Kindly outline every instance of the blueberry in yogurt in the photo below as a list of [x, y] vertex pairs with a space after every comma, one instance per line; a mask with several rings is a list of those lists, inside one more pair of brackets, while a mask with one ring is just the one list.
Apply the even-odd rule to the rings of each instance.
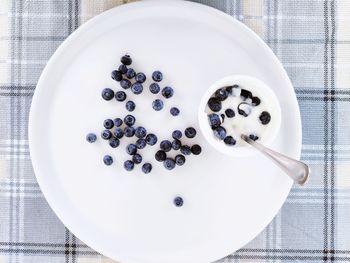
[[208, 107], [214, 112], [219, 112], [221, 110], [222, 106], [221, 101], [219, 99], [215, 98], [210, 98], [208, 102]]
[[214, 135], [220, 140], [224, 140], [224, 139], [226, 136], [226, 129], [220, 126], [214, 129]]
[[271, 119], [271, 116], [269, 112], [265, 111], [263, 111], [259, 117], [260, 120], [263, 125], [265, 125], [269, 123]]
[[251, 105], [247, 104], [249, 103], [243, 102], [239, 104], [237, 108], [239, 114], [245, 117], [249, 116], [250, 112], [251, 114], [252, 109]]

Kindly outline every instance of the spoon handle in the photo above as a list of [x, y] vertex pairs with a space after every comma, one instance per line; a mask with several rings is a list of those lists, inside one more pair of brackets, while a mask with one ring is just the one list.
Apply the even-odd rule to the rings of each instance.
[[304, 163], [298, 160], [294, 159], [282, 154], [272, 150], [255, 141], [251, 139], [245, 135], [241, 135], [241, 138], [266, 156], [272, 160], [291, 178], [300, 185], [304, 185], [307, 181], [311, 172], [310, 168]]

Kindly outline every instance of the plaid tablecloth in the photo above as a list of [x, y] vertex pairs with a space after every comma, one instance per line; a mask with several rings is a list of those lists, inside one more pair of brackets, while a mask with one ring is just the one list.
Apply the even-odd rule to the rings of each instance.
[[[253, 241], [244, 248], [220, 261], [223, 262], [350, 262], [350, 1], [312, 0], [216, 0], [198, 1], [226, 12], [255, 30], [270, 46], [282, 62], [293, 82], [301, 110], [303, 127], [302, 159], [311, 165], [313, 172], [311, 180], [305, 187], [294, 187], [282, 209], [270, 225]], [[47, 204], [34, 177], [29, 154], [27, 129], [28, 115], [35, 86], [43, 68], [58, 45], [82, 23], [100, 12], [128, 1], [116, 0], [0, 0], [0, 262], [105, 262], [112, 262], [83, 244], [63, 226]]]

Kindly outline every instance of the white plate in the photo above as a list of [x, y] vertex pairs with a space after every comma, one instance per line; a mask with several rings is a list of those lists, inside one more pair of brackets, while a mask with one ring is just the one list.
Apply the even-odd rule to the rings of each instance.
[[[31, 156], [38, 182], [49, 204], [61, 220], [78, 238], [102, 254], [125, 263], [210, 262], [230, 254], [244, 245], [257, 235], [275, 216], [288, 195], [293, 182], [272, 164], [258, 154], [254, 158], [230, 158], [213, 150], [200, 133], [194, 141], [202, 145], [203, 155], [188, 157], [186, 165], [168, 172], [152, 158], [157, 147], [149, 147], [143, 151], [144, 158], [152, 161], [155, 170], [149, 175], [142, 174], [139, 167], [132, 173], [124, 171], [122, 164], [127, 157], [123, 149], [113, 150], [100, 140], [95, 144], [88, 144], [85, 140], [86, 133], [92, 131], [100, 134], [103, 119], [127, 114], [123, 105], [114, 101], [107, 103], [101, 99], [101, 90], [106, 87], [118, 88], [119, 84], [110, 79], [110, 73], [119, 63], [120, 56], [128, 51], [134, 59], [134, 69], [150, 74], [154, 69], [162, 70], [166, 79], [161, 83], [175, 87], [175, 96], [166, 102], [166, 109], [161, 112], [151, 111], [151, 96], [149, 91], [135, 99], [137, 106], [135, 114], [139, 122], [162, 139], [168, 138], [172, 130], [193, 125], [198, 131], [197, 112], [200, 99], [205, 90], [218, 79], [231, 74], [245, 74], [259, 78], [272, 88], [278, 96], [282, 111], [281, 129], [273, 145], [275, 149], [296, 158], [300, 156], [301, 142], [301, 122], [296, 98], [291, 84], [281, 65], [268, 47], [249, 29], [229, 16], [214, 9], [194, 3], [178, 1], [146, 1], [122, 6], [108, 11], [86, 23], [70, 36], [59, 48], [48, 63], [38, 83], [30, 113], [29, 132]], [[102, 156], [108, 152], [116, 159], [112, 167], [103, 166]], [[182, 109], [181, 116], [171, 118], [168, 112], [170, 105], [177, 105]], [[182, 208], [175, 208], [171, 200], [178, 194], [184, 197], [185, 203]]]

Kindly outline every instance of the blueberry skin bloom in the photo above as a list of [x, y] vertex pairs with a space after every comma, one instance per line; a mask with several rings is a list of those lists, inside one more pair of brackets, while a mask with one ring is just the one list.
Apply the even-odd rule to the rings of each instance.
[[179, 150], [181, 148], [182, 144], [180, 140], [176, 139], [174, 139], [174, 141], [172, 143], [172, 149], [175, 150]]
[[172, 137], [175, 139], [179, 139], [177, 140], [181, 139], [182, 135], [182, 132], [179, 130], [175, 130], [174, 132], [173, 130]]
[[190, 155], [191, 153], [191, 148], [189, 146], [185, 145], [181, 146], [180, 150], [182, 154], [186, 155]]
[[146, 75], [144, 73], [140, 72], [141, 73], [137, 73], [135, 77], [136, 82], [140, 83], [144, 83], [146, 80]]
[[123, 123], [123, 121], [119, 118], [115, 118], [114, 120], [114, 124], [116, 127], [120, 127]]
[[152, 75], [152, 79], [157, 82], [160, 82], [163, 78], [163, 74], [159, 71], [154, 71]]
[[115, 70], [111, 72], [111, 78], [114, 80], [119, 82], [120, 81], [123, 79], [122, 73], [118, 70]]
[[183, 206], [184, 203], [183, 198], [178, 196], [179, 197], [175, 197], [173, 203], [174, 201], [174, 205], [177, 207], [179, 207]]
[[115, 93], [115, 97], [117, 101], [121, 102], [125, 100], [126, 98], [127, 97], [125, 92], [123, 91], [118, 91]]
[[135, 164], [140, 164], [142, 161], [142, 156], [139, 154], [137, 153], [133, 155], [132, 160]]
[[113, 162], [113, 158], [109, 155], [105, 155], [103, 158], [103, 161], [105, 165], [110, 166]]
[[102, 131], [101, 136], [103, 139], [107, 140], [111, 138], [112, 136], [112, 135], [111, 131], [107, 130], [103, 130], [105, 131]]
[[185, 129], [185, 136], [189, 138], [194, 138], [196, 135], [196, 131], [193, 127], [189, 127]]
[[113, 99], [114, 95], [114, 91], [113, 90], [109, 88], [106, 88], [102, 90], [102, 94], [101, 94], [103, 99], [107, 101], [108, 101], [112, 99]]
[[164, 105], [163, 103], [164, 102], [158, 99], [157, 99], [155, 100], [154, 100], [152, 104], [152, 108], [156, 111], [158, 111], [162, 110]]
[[144, 127], [140, 126], [141, 127], [137, 127], [135, 131], [135, 136], [139, 138], [144, 138], [146, 136], [147, 132], [147, 131]]
[[134, 111], [136, 107], [136, 104], [132, 101], [127, 101], [125, 105], [125, 108], [130, 112]]
[[147, 144], [152, 146], [156, 144], [158, 140], [156, 135], [151, 133], [147, 135], [146, 138], [146, 142]]
[[124, 166], [125, 170], [130, 171], [134, 169], [134, 163], [130, 160], [128, 160], [124, 162]]
[[127, 115], [126, 117], [125, 115], [124, 122], [127, 126], [130, 126], [134, 125], [135, 121], [136, 121], [135, 117], [131, 115]]
[[169, 158], [167, 158], [163, 163], [164, 167], [168, 170], [171, 170], [175, 168], [175, 161], [173, 159]]
[[167, 140], [163, 140], [160, 144], [160, 149], [166, 152], [169, 152], [170, 151], [172, 147], [172, 143], [171, 142]]
[[127, 55], [122, 56], [120, 61], [121, 61], [122, 64], [127, 65], [127, 66], [132, 64], [132, 60], [130, 56], [131, 55], [125, 54]]
[[129, 155], [133, 155], [136, 154], [137, 150], [137, 148], [135, 144], [129, 144], [128, 146], [127, 144], [126, 151]]
[[130, 126], [126, 127], [125, 127], [124, 131], [124, 135], [127, 137], [131, 137], [134, 136], [135, 132], [135, 129], [132, 127], [128, 127]]
[[226, 136], [226, 132], [225, 128], [224, 128], [220, 126], [218, 128], [214, 129], [214, 134], [218, 139], [223, 140], [224, 140]]
[[124, 89], [129, 89], [131, 86], [131, 82], [127, 79], [122, 79], [120, 82], [120, 86]]
[[167, 99], [173, 96], [174, 92], [174, 91], [171, 87], [167, 86], [168, 87], [164, 87], [162, 90], [162, 95]]
[[175, 160], [175, 161], [178, 166], [183, 166], [181, 165], [185, 164], [186, 159], [184, 155], [180, 154], [178, 155], [176, 155]]
[[180, 110], [176, 107], [172, 107], [170, 110], [171, 115], [174, 116], [178, 116], [180, 112]]
[[151, 172], [152, 168], [152, 165], [149, 163], [144, 163], [142, 167], [142, 169], [143, 173], [147, 174]]
[[151, 93], [156, 94], [160, 92], [160, 86], [156, 83], [152, 83], [149, 88], [149, 89]]
[[208, 120], [211, 127], [211, 128], [215, 128], [219, 126], [220, 126], [221, 122], [219, 115], [218, 115], [214, 113], [208, 115]]
[[109, 119], [106, 119], [103, 124], [103, 126], [107, 129], [112, 129], [114, 125], [114, 124], [113, 120]]
[[135, 83], [131, 85], [131, 90], [134, 94], [138, 95], [142, 93], [143, 89], [143, 87], [141, 83], [135, 82], [137, 83]]
[[97, 136], [93, 133], [88, 133], [86, 136], [86, 140], [90, 143], [94, 143], [97, 139]]
[[142, 149], [146, 147], [147, 144], [145, 139], [139, 138], [141, 139], [139, 139], [135, 142], [136, 146], [138, 149]]
[[120, 128], [116, 128], [113, 133], [116, 138], [121, 139], [124, 135], [124, 133], [122, 129]]
[[116, 138], [112, 137], [109, 141], [109, 145], [113, 148], [117, 148], [119, 146], [120, 142], [118, 138]]
[[130, 68], [129, 67], [126, 73], [126, 77], [129, 79], [131, 79], [135, 77], [136, 75], [136, 71], [135, 73], [134, 69]]

